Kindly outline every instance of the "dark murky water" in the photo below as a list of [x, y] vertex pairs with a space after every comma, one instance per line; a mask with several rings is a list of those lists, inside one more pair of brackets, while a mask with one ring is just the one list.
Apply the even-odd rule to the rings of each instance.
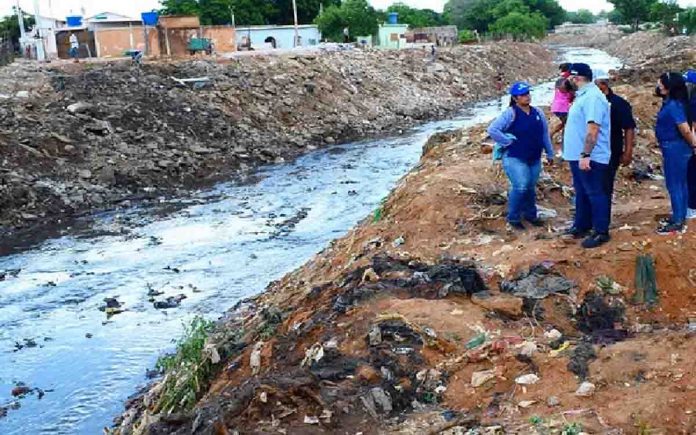
[[[397, 182], [419, 159], [422, 145], [432, 133], [456, 127], [464, 127], [492, 119], [505, 103], [505, 99], [475, 106], [452, 120], [430, 123], [398, 137], [343, 145], [311, 153], [292, 163], [265, 168], [259, 172], [259, 181], [246, 185], [224, 184], [176, 202], [190, 204], [164, 219], [153, 219], [148, 210], [134, 210], [125, 214], [98, 216], [95, 231], [108, 230], [112, 235], [75, 234], [51, 240], [34, 249], [0, 259], [0, 271], [20, 271], [0, 281], [0, 406], [13, 402], [10, 392], [18, 381], [47, 391], [41, 400], [35, 393], [19, 401], [22, 406], [0, 419], [0, 434], [97, 434], [123, 409], [123, 401], [146, 381], [145, 372], [163, 352], [172, 349], [172, 340], [181, 335], [182, 325], [196, 315], [215, 318], [241, 298], [260, 293], [271, 280], [277, 279], [300, 265], [371, 212]], [[570, 50], [565, 56], [607, 70], [620, 62], [597, 50]], [[148, 285], [165, 293], [156, 299], [183, 293], [187, 296], [179, 308], [158, 311], [148, 299]], [[99, 309], [105, 297], [116, 297], [128, 311], [108, 319]], [[533, 96], [535, 104], [549, 104], [552, 84], [536, 87]], [[15, 343], [25, 339], [33, 339], [37, 347], [26, 347], [15, 352]]]

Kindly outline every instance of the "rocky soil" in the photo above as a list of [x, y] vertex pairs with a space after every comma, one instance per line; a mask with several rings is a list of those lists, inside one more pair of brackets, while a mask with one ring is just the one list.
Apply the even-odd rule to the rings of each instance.
[[[696, 361], [691, 357], [696, 351], [696, 231], [661, 238], [653, 233], [659, 219], [670, 211], [662, 182], [659, 153], [651, 128], [658, 108], [651, 80], [626, 71], [615, 91], [633, 102], [640, 129], [633, 166], [621, 169], [617, 182], [611, 243], [591, 253], [559, 235], [572, 217], [570, 175], [566, 165], [547, 166], [538, 187], [538, 198], [548, 225], [513, 234], [505, 229], [506, 179], [490, 160], [491, 144], [483, 127], [437, 135], [425, 146], [421, 163], [403, 179], [376, 213], [296, 271], [269, 286], [268, 291], [231, 309], [210, 337], [206, 349], [214, 349], [217, 372], [194, 409], [165, 414], [158, 408], [161, 383], [134, 399], [115, 430], [119, 434], [344, 433], [460, 434], [637, 433], [687, 434], [696, 432]], [[655, 281], [646, 278], [645, 260], [654, 261]], [[649, 301], [651, 284], [657, 285], [658, 299]], [[651, 65], [657, 69], [674, 67], [664, 62]]]
[[19, 229], [38, 223], [45, 224], [88, 210], [115, 207], [131, 201], [206, 185], [244, 172], [258, 164], [279, 162], [320, 146], [394, 132], [432, 118], [441, 117], [472, 102], [498, 94], [493, 78], [500, 71], [507, 81], [523, 78], [533, 81], [549, 77], [551, 52], [532, 44], [490, 45], [442, 50], [435, 61], [422, 51], [345, 52], [283, 57], [250, 57], [221, 63], [204, 60], [169, 63], [147, 63], [140, 68], [125, 62], [46, 66], [19, 62], [0, 70], [0, 230], [5, 239]]

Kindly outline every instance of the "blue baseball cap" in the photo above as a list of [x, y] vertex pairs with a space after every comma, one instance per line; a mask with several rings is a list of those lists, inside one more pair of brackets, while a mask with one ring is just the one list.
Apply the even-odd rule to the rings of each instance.
[[527, 82], [519, 81], [514, 83], [513, 83], [509, 90], [510, 96], [519, 96], [529, 94], [531, 90], [531, 86]]
[[692, 83], [696, 84], [696, 70], [691, 69], [691, 70], [686, 71], [683, 76], [685, 81], [688, 83]]
[[593, 78], [593, 73], [591, 68], [588, 64], [584, 63], [572, 63], [570, 70], [570, 75], [580, 76], [584, 77], [591, 81]]

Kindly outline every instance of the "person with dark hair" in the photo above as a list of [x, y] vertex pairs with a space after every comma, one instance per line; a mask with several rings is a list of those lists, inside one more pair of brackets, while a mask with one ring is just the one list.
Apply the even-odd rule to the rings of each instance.
[[[687, 214], [687, 219], [696, 219], [696, 155], [692, 155], [689, 161], [687, 173], [687, 180], [689, 195]], [[696, 70], [688, 70], [684, 75], [685, 80], [689, 97], [689, 102], [688, 109], [690, 110], [692, 130], [696, 133]]]
[[555, 127], [551, 133], [552, 138], [558, 133], [564, 130], [570, 106], [574, 98], [574, 92], [571, 85], [568, 80], [570, 65], [569, 63], [564, 63], [559, 66], [560, 77], [555, 84], [555, 90], [553, 100], [551, 106], [551, 112], [559, 119], [560, 123]]
[[606, 187], [606, 183], [611, 154], [610, 141], [610, 111], [608, 101], [593, 81], [593, 72], [589, 65], [582, 63], [573, 63], [570, 70], [570, 80], [577, 89], [576, 98], [569, 112], [564, 135], [563, 158], [568, 161], [571, 169], [575, 191], [575, 214], [573, 226], [565, 232], [565, 236], [577, 239], [587, 236], [581, 245], [587, 249], [596, 248], [610, 241], [609, 231], [610, 219], [610, 200]]
[[510, 229], [524, 230], [523, 219], [535, 227], [543, 226], [543, 222], [538, 218], [536, 203], [536, 186], [541, 170], [541, 161], [542, 151], [545, 150], [548, 162], [553, 164], [553, 148], [551, 144], [547, 122], [544, 113], [538, 108], [531, 106], [531, 86], [525, 82], [516, 82], [510, 88], [509, 92], [511, 96], [510, 105], [488, 128], [488, 133], [503, 149], [502, 164], [510, 185], [507, 220]]
[[669, 192], [672, 210], [671, 218], [661, 223], [657, 231], [659, 235], [679, 233], [685, 232], [689, 193], [687, 181], [688, 165], [696, 147], [696, 137], [691, 129], [692, 118], [688, 106], [688, 94], [685, 80], [682, 74], [671, 72], [660, 76], [656, 88], [656, 95], [663, 98], [663, 105], [658, 113], [655, 129], [656, 136], [663, 156], [663, 168], [667, 190]]
[[623, 98], [615, 94], [611, 88], [609, 75], [599, 72], [594, 82], [606, 97], [610, 105], [610, 126], [611, 134], [610, 139], [611, 151], [611, 155], [607, 177], [607, 191], [609, 195], [611, 213], [611, 201], [613, 196], [615, 179], [619, 166], [628, 166], [632, 161], [636, 124], [634, 119], [631, 105]]

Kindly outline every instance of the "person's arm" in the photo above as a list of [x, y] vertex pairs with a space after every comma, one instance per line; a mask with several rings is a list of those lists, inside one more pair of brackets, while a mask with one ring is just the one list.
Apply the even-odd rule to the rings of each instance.
[[679, 131], [686, 141], [692, 148], [696, 148], [696, 136], [689, 126], [688, 122], [684, 122], [677, 125]]
[[503, 146], [509, 146], [514, 141], [514, 137], [506, 132], [512, 122], [512, 110], [507, 109], [491, 123], [487, 131], [493, 140]]
[[635, 130], [637, 126], [633, 114], [631, 105], [626, 101], [622, 111], [622, 127], [624, 135], [624, 144], [625, 148], [621, 158], [621, 163], [623, 166], [627, 166], [631, 164], [633, 157], [633, 150], [635, 143]]
[[673, 103], [668, 106], [669, 113], [676, 127], [684, 139], [692, 148], [696, 148], [696, 140], [689, 124], [684, 107], [682, 104]]
[[543, 143], [547, 157], [548, 161], [552, 162], [554, 157], [554, 151], [550, 136], [547, 120], [544, 113], [540, 109], [535, 109], [542, 122], [543, 138]]

